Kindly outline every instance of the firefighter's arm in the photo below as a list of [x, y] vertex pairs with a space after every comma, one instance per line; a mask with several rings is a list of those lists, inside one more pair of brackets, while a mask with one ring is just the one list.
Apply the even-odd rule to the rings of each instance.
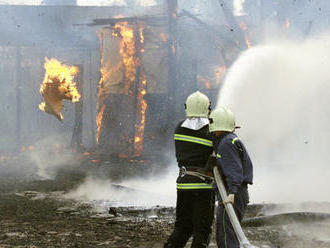
[[221, 170], [222, 174], [224, 177], [226, 183], [228, 194], [233, 194], [237, 193], [238, 189], [242, 183], [243, 179], [243, 172], [242, 165], [239, 153], [235, 145], [230, 142], [226, 142], [220, 147], [219, 147], [217, 155], [217, 164]]

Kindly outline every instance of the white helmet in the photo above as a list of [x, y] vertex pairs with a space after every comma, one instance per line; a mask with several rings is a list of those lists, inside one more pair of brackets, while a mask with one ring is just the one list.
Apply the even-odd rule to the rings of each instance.
[[210, 120], [210, 124], [209, 126], [210, 132], [218, 131], [222, 131], [233, 132], [235, 129], [235, 119], [234, 115], [230, 110], [226, 108], [221, 106], [212, 111], [209, 118]]
[[199, 91], [197, 91], [192, 94], [188, 96], [185, 104], [186, 112], [186, 116], [189, 117], [208, 117], [210, 112], [210, 101], [208, 97]]

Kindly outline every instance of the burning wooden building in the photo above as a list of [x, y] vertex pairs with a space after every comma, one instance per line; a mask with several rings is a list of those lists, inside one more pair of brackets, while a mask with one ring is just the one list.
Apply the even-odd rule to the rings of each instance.
[[[117, 6], [104, 7], [19, 5], [6, 5], [0, 6], [3, 22], [1, 28], [3, 35], [0, 40], [2, 61], [0, 66], [2, 70], [1, 79], [16, 82], [6, 89], [11, 95], [9, 103], [4, 101], [2, 105], [9, 105], [8, 110], [3, 111], [3, 116], [16, 125], [6, 126], [1, 129], [7, 129], [8, 137], [3, 137], [3, 146], [19, 149], [20, 147], [34, 144], [44, 137], [62, 136], [65, 144], [74, 143], [80, 147], [96, 148], [103, 153], [119, 157], [132, 157], [147, 154], [157, 154], [168, 142], [178, 116], [182, 115], [183, 98], [193, 90], [186, 83], [177, 82], [186, 80], [178, 77], [178, 8], [177, 1], [156, 1], [150, 6], [121, 7]], [[43, 70], [45, 57], [57, 59], [62, 63], [79, 66], [78, 81], [78, 90], [81, 95], [80, 101], [76, 106], [64, 102], [63, 117], [60, 111], [62, 106], [59, 102], [56, 111], [47, 108], [46, 112], [53, 112], [60, 119], [64, 119], [63, 124], [37, 110], [40, 99], [39, 88], [45, 73]], [[43, 111], [47, 106], [41, 105]], [[206, 82], [206, 88], [211, 88]], [[45, 96], [43, 87], [41, 93]]]
[[[256, 21], [246, 16], [234, 16], [232, 1], [219, 1], [203, 3], [199, 1], [189, 4], [174, 0], [129, 1], [134, 5], [129, 5], [123, 0], [119, 6], [78, 6], [74, 0], [69, 6], [53, 5], [0, 5], [0, 30], [2, 34], [0, 38], [0, 78], [1, 82], [0, 114], [3, 118], [0, 128], [3, 133], [0, 142], [0, 149], [19, 149], [23, 146], [28, 147], [47, 137], [62, 137], [59, 143], [87, 149], [96, 149], [102, 153], [116, 157], [131, 157], [163, 154], [163, 148], [171, 144], [173, 130], [176, 122], [185, 115], [183, 104], [188, 95], [198, 89], [208, 94], [214, 104], [218, 91], [221, 86], [226, 72], [239, 53], [253, 44], [253, 36], [259, 30], [252, 28]], [[41, 101], [40, 86], [44, 76], [44, 57], [54, 58], [65, 64], [78, 67], [80, 72], [76, 75], [77, 89], [81, 97], [78, 104], [63, 103], [63, 124], [38, 110], [38, 106]], [[283, 28], [288, 29], [291, 25], [286, 15], [281, 20]], [[260, 5], [261, 10], [268, 10]]]

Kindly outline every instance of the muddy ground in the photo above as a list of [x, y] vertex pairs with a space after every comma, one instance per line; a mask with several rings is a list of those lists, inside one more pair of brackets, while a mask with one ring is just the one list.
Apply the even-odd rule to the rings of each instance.
[[[174, 208], [157, 206], [151, 208], [139, 209], [132, 207], [112, 207], [105, 212], [96, 211], [91, 202], [70, 200], [64, 197], [67, 192], [83, 181], [87, 174], [93, 173], [104, 177], [115, 178], [131, 177], [139, 172], [144, 173], [150, 172], [150, 161], [124, 161], [100, 162], [93, 159], [76, 158], [63, 167], [58, 167], [54, 177], [46, 180], [35, 174], [37, 170], [32, 161], [23, 156], [2, 156], [0, 160], [0, 247], [100, 247], [123, 248], [127, 247], [142, 248], [152, 248], [162, 247], [173, 228], [175, 213]], [[298, 219], [293, 222], [287, 221], [282, 224], [245, 226], [244, 231], [251, 242], [258, 247], [297, 248], [319, 248], [330, 247], [330, 235], [328, 222], [304, 222], [301, 226]], [[267, 205], [251, 205], [248, 209], [245, 219], [262, 216]], [[162, 165], [156, 165], [151, 173], [161, 172]], [[213, 233], [210, 247], [216, 247]], [[324, 230], [321, 236], [319, 234], [317, 230]], [[308, 229], [312, 226], [320, 229]], [[124, 176], [121, 171], [125, 171]]]

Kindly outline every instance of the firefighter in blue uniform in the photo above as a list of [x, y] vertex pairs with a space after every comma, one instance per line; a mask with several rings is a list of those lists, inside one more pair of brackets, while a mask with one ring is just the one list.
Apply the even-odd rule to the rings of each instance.
[[209, 128], [209, 124], [210, 102], [207, 96], [198, 91], [188, 96], [185, 106], [187, 119], [178, 123], [174, 135], [176, 156], [180, 172], [177, 181], [177, 192], [176, 215], [175, 227], [167, 242], [164, 246], [166, 248], [183, 248], [186, 244], [189, 238], [193, 236], [192, 248], [203, 248], [208, 246], [214, 214], [214, 193], [212, 189], [212, 177], [205, 168], [209, 157], [213, 151], [213, 145]]
[[253, 166], [249, 155], [244, 145], [234, 132], [235, 128], [235, 117], [231, 111], [224, 107], [219, 107], [210, 113], [210, 132], [215, 135], [213, 141], [214, 145], [214, 149], [217, 159], [216, 164], [223, 177], [227, 192], [227, 199], [219, 199], [219, 204], [216, 217], [216, 236], [218, 248], [239, 248], [240, 245], [228, 216], [225, 211], [224, 202], [232, 202], [236, 214], [240, 222], [244, 216], [245, 210], [249, 201], [248, 185], [253, 183]]

